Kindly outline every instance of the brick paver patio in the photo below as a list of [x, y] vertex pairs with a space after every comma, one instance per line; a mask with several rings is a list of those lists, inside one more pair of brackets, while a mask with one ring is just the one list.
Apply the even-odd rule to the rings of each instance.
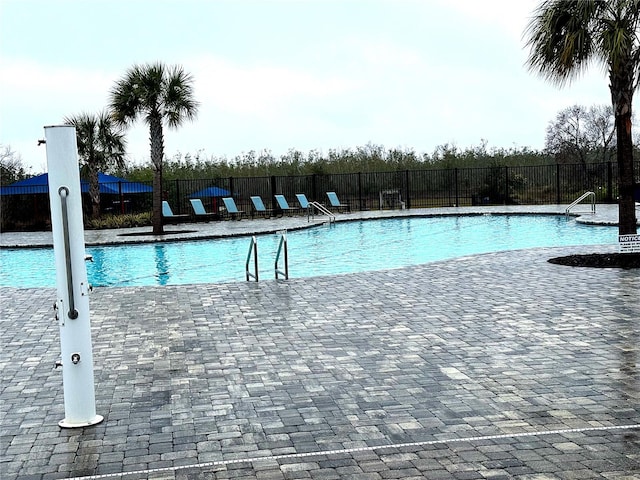
[[209, 284], [159, 287], [97, 288], [91, 298], [97, 412], [105, 417], [103, 423], [83, 429], [60, 429], [56, 423], [64, 417], [61, 371], [53, 366], [59, 358], [59, 334], [52, 307], [56, 290], [1, 288], [2, 385], [0, 395], [1, 479], [115, 478], [370, 479], [403, 478], [452, 479], [623, 479], [640, 478], [640, 374], [638, 369], [640, 328], [640, 272], [633, 270], [571, 268], [550, 264], [546, 259], [569, 253], [592, 252], [593, 246], [494, 253], [388, 271], [254, 283]]

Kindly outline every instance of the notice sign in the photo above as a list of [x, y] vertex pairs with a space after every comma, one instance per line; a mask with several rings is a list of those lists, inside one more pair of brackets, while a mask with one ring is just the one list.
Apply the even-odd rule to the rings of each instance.
[[619, 235], [619, 249], [620, 253], [640, 253], [640, 234], [631, 234], [627, 235]]

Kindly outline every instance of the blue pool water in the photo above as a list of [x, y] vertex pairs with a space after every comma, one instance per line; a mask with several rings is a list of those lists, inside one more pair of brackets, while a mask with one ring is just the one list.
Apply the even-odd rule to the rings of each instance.
[[[288, 233], [289, 273], [291, 278], [387, 269], [480, 253], [524, 248], [600, 244], [613, 244], [617, 242], [617, 227], [585, 226], [559, 216], [501, 215], [482, 215], [429, 218], [421, 217], [338, 223], [332, 226], [322, 226]], [[245, 281], [245, 260], [249, 249], [250, 236], [224, 239], [96, 247], [87, 247], [87, 252], [95, 260], [87, 265], [89, 281], [93, 286], [138, 286]], [[0, 286], [27, 287], [55, 287], [55, 269], [52, 249], [0, 249]], [[257, 235], [261, 279], [273, 279], [275, 254], [279, 240], [279, 235]]]

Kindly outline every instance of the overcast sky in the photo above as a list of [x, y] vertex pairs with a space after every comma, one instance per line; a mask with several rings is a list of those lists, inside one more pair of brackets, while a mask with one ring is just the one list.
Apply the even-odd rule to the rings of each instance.
[[[231, 158], [246, 151], [267, 149], [277, 156], [290, 149], [323, 151], [373, 144], [411, 149], [419, 153], [432, 153], [437, 146], [447, 143], [463, 148], [479, 145], [484, 138], [490, 147], [543, 149], [545, 130], [558, 111], [570, 105], [610, 104], [606, 74], [595, 64], [586, 75], [562, 89], [527, 71], [523, 32], [538, 0], [209, 0], [0, 0], [0, 143], [12, 146], [32, 173], [46, 171], [46, 150], [36, 144], [44, 135], [43, 126], [61, 124], [64, 117], [82, 112], [97, 113], [107, 105], [111, 87], [132, 65], [158, 61], [181, 65], [194, 76], [196, 99], [201, 103], [197, 120], [176, 130], [165, 130], [165, 155], [199, 152]], [[129, 160], [139, 163], [149, 160], [148, 129], [139, 121], [127, 132]]]

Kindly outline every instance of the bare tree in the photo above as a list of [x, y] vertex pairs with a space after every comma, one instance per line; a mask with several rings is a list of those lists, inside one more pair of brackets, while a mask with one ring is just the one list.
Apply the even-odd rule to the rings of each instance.
[[25, 171], [21, 156], [16, 152], [11, 149], [10, 145], [0, 144], [0, 185], [6, 185], [22, 179], [25, 177]]
[[592, 161], [606, 162], [610, 159], [615, 147], [615, 127], [612, 107], [607, 105], [587, 107], [575, 105], [560, 111], [554, 120], [549, 123], [546, 134], [545, 149], [550, 153], [554, 155], [559, 163], [579, 163], [586, 169], [587, 162]]

